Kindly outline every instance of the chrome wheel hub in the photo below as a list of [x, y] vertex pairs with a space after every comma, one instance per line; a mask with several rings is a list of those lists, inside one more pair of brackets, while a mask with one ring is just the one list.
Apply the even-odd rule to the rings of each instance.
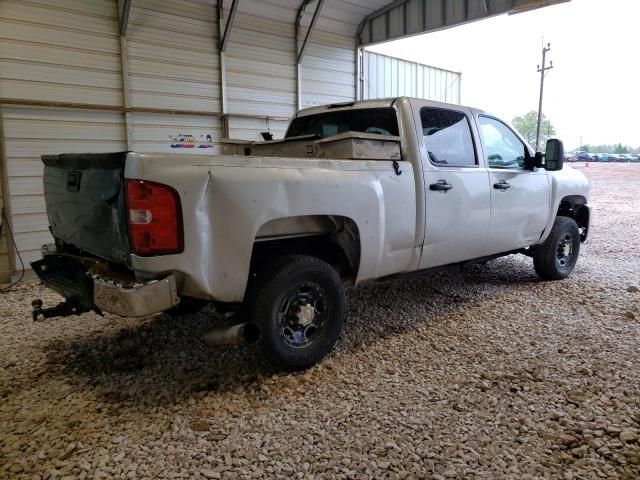
[[313, 321], [315, 317], [315, 310], [313, 306], [309, 304], [305, 304], [300, 306], [298, 311], [296, 314], [299, 323], [302, 327], [306, 327], [310, 325]]
[[327, 323], [328, 312], [325, 294], [320, 286], [312, 282], [304, 282], [291, 288], [282, 298], [277, 315], [280, 334], [286, 344], [293, 348], [305, 348], [316, 341], [320, 336]]
[[572, 238], [568, 235], [564, 236], [558, 244], [556, 257], [558, 264], [562, 267], [566, 266], [570, 261], [573, 255], [573, 245]]

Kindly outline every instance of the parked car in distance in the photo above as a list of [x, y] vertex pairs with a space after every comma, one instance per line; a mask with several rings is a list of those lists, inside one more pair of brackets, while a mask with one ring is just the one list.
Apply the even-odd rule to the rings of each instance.
[[577, 152], [575, 156], [575, 160], [578, 161], [582, 162], [587, 161], [592, 161], [593, 159], [592, 155], [588, 153], [581, 151], [583, 152]]
[[595, 153], [593, 157], [594, 161], [607, 162], [610, 160], [609, 154], [601, 153]]

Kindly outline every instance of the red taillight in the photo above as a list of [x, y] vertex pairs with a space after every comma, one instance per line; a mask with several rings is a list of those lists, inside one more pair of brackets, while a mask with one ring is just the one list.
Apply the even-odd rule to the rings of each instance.
[[130, 246], [133, 253], [140, 256], [175, 254], [183, 252], [183, 237], [181, 207], [178, 193], [171, 187], [158, 183], [140, 180], [126, 180], [126, 193]]

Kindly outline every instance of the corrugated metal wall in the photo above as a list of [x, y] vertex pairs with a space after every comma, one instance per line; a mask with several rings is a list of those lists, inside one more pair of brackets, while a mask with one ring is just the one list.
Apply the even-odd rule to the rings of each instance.
[[[321, 16], [318, 21], [307, 49], [302, 65], [302, 108], [336, 102], [349, 101], [355, 99], [355, 62], [354, 33], [359, 23], [362, 19], [362, 8], [357, 4], [362, 2], [349, 2], [345, 1], [329, 2], [324, 2]], [[307, 8], [301, 22], [302, 26], [299, 42], [302, 42], [304, 33], [308, 28], [316, 2], [312, 2]], [[367, 2], [372, 9], [378, 8], [382, 2]]]
[[260, 132], [269, 130], [277, 137], [283, 135], [288, 122], [281, 119], [290, 117], [296, 111], [296, 93], [294, 32], [295, 10], [291, 8], [291, 2], [273, 0], [262, 2], [242, 0], [240, 3], [231, 34], [226, 56], [227, 102], [227, 111], [238, 114], [280, 117], [281, 120], [271, 120], [230, 117], [228, 121], [229, 137], [254, 140], [261, 139]]
[[[119, 38], [117, 32], [117, 8], [115, 2], [103, 0], [80, 1], [74, 0], [59, 0], [52, 2], [45, 0], [3, 0], [0, 4], [0, 97], [60, 102], [86, 103], [108, 107], [119, 107], [123, 101]], [[2, 106], [5, 152], [5, 165], [9, 190], [7, 194], [11, 209], [11, 222], [17, 245], [25, 263], [38, 258], [41, 245], [50, 241], [43, 197], [41, 155], [47, 153], [94, 151], [114, 151], [126, 149], [123, 115], [117, 112], [9, 106]]]
[[[42, 188], [41, 154], [130, 150], [187, 153], [217, 153], [225, 122], [231, 138], [260, 139], [260, 132], [269, 130], [277, 137], [284, 135], [288, 118], [297, 110], [295, 23], [299, 0], [241, 0], [231, 33], [226, 62], [227, 119], [221, 119], [221, 78], [218, 47], [220, 26], [216, 0], [132, 0], [126, 41], [121, 41], [118, 32], [119, 11], [117, 0], [0, 0], [0, 99], [21, 103], [62, 102], [90, 105], [85, 109], [5, 104], [1, 106], [6, 150], [3, 168], [7, 176], [8, 192], [4, 193], [11, 206], [11, 221], [21, 255], [26, 263], [39, 257], [40, 245], [50, 242]], [[302, 106], [354, 99], [355, 30], [361, 18], [387, 2], [381, 1], [326, 0], [302, 64]], [[0, 245], [0, 278], [7, 264], [6, 242]], [[309, 3], [302, 21], [303, 35], [316, 3]], [[195, 143], [203, 148], [179, 148], [182, 143]], [[224, 22], [232, 2], [224, 2]], [[192, 114], [175, 114], [168, 110], [192, 111]]]
[[206, 3], [183, 0], [136, 0], [132, 2], [127, 36], [129, 93], [132, 106], [220, 112], [220, 76], [218, 62], [218, 20], [215, 0]]
[[46, 0], [1, 0], [0, 5], [0, 93], [3, 98], [26, 98], [34, 100], [87, 103], [105, 105], [123, 105], [120, 68], [120, 50], [117, 32], [117, 11], [115, 2], [103, 0], [57, 0], [53, 2]]
[[52, 241], [49, 235], [43, 193], [41, 155], [52, 153], [98, 151], [122, 151], [126, 149], [125, 132], [122, 115], [116, 112], [64, 109], [52, 109], [17, 107], [4, 107], [3, 112], [7, 167], [9, 183], [9, 196], [11, 207], [13, 232], [23, 260], [27, 263], [40, 257], [40, 247], [45, 243]]
[[[172, 109], [211, 112], [212, 116], [198, 115], [178, 115], [167, 113], [132, 112], [127, 115], [129, 134], [129, 149], [137, 151], [196, 153], [218, 153], [222, 127], [221, 119], [216, 114], [221, 111], [220, 96], [220, 75], [218, 53], [219, 31], [216, 1], [165, 0], [161, 2], [153, 0], [132, 0], [126, 44], [125, 63], [127, 70], [128, 106], [158, 109]], [[175, 148], [186, 135], [201, 145], [205, 144], [208, 148]]]
[[364, 99], [385, 98], [399, 96], [408, 96], [449, 103], [460, 103], [461, 87], [461, 74], [417, 63], [391, 57], [364, 50], [362, 59], [363, 77], [362, 93]]

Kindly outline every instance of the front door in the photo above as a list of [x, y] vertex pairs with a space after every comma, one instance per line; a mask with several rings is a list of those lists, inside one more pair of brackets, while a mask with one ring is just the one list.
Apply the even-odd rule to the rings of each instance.
[[471, 130], [470, 113], [467, 109], [424, 107], [420, 110], [420, 118], [424, 143], [421, 147], [426, 194], [426, 207], [425, 237], [420, 265], [421, 269], [456, 263], [486, 255], [490, 213], [490, 195], [487, 169], [479, 162]]
[[525, 152], [526, 146], [516, 134], [504, 123], [492, 117], [481, 115], [477, 119], [486, 162], [488, 166], [491, 197], [491, 220], [488, 246], [491, 254], [506, 252], [535, 244], [540, 238], [547, 223], [550, 205], [550, 193], [549, 180], [545, 169], [530, 170], [524, 168]]

